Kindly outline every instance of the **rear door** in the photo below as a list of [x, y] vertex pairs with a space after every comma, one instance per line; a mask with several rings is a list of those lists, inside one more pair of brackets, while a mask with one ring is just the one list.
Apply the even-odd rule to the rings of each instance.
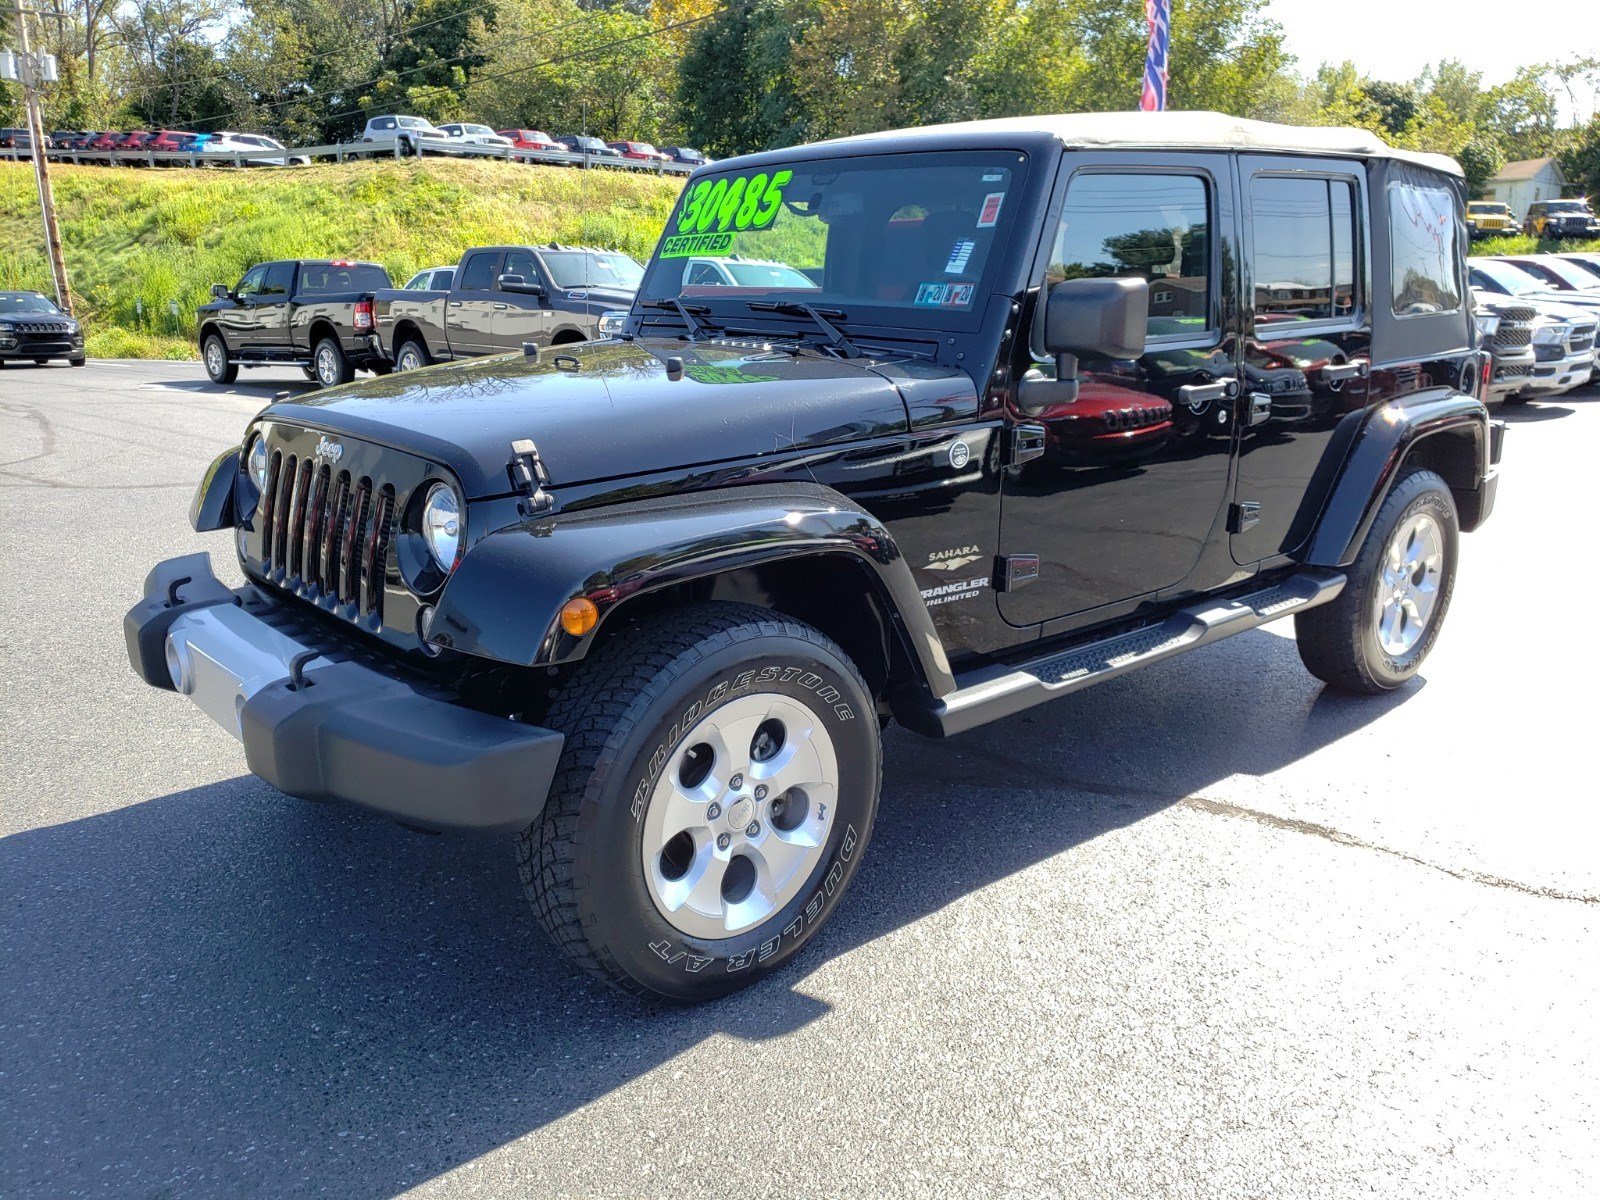
[[1341, 417], [1366, 405], [1371, 342], [1366, 177], [1361, 165], [1343, 161], [1241, 156], [1238, 161], [1244, 222], [1243, 403], [1231, 549], [1234, 561], [1245, 566], [1295, 550], [1309, 535], [1312, 520], [1309, 482]]
[[503, 294], [494, 289], [503, 255], [499, 250], [481, 250], [468, 253], [458, 270], [455, 284], [446, 301], [446, 321], [451, 351], [458, 355], [481, 355], [495, 352], [493, 321], [496, 303], [503, 303]]
[[549, 281], [544, 277], [532, 251], [518, 249], [506, 251], [500, 271], [501, 275], [521, 276], [526, 283], [539, 285], [545, 290], [539, 295], [501, 291], [497, 286], [497, 298], [494, 305], [492, 329], [495, 346], [500, 351], [519, 350], [524, 342], [535, 342], [542, 346], [550, 343], [556, 316], [549, 306]]

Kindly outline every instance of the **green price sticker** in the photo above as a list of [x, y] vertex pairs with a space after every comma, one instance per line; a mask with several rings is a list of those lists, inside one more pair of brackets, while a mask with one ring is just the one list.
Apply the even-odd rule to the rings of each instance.
[[725, 177], [699, 181], [685, 199], [676, 221], [676, 232], [680, 235], [735, 232], [764, 229], [772, 224], [783, 202], [783, 191], [793, 177], [793, 171], [781, 170], [770, 174], [763, 172], [748, 176]]

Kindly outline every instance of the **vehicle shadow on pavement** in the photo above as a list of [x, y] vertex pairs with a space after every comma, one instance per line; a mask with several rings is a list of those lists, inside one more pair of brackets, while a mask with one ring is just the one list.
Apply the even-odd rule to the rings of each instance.
[[[698, 1009], [655, 1009], [583, 982], [543, 938], [521, 896], [509, 847], [501, 840], [418, 836], [364, 815], [286, 798], [247, 776], [0, 840], [0, 884], [8, 904], [0, 941], [6, 972], [0, 991], [0, 1069], [5, 1075], [0, 1191], [9, 1194], [251, 1195], [321, 1191], [352, 1198], [387, 1197], [558, 1120], [719, 1034], [759, 1044], [826, 1016], [830, 1006], [806, 993], [805, 973], [908, 925], [984, 886], [1151, 814], [1233, 773], [1266, 773], [1348, 735], [1404, 701], [1421, 683], [1374, 703], [1326, 695], [1303, 673], [1292, 641], [1258, 631], [948, 742], [930, 743], [894, 730], [887, 741], [885, 795], [871, 849], [850, 897], [796, 966], [734, 999]], [[998, 806], [1009, 836], [995, 836]]]

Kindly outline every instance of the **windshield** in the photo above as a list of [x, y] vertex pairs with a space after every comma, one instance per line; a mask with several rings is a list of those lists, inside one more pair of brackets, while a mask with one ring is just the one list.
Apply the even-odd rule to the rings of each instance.
[[1587, 214], [1589, 210], [1586, 201], [1582, 200], [1550, 201], [1547, 211], [1551, 213], [1576, 214]]
[[930, 309], [963, 323], [983, 298], [986, 269], [1018, 203], [1011, 196], [1025, 160], [1012, 150], [791, 161], [772, 166], [698, 175], [682, 196], [644, 279], [644, 300], [711, 298], [749, 299], [782, 296], [826, 307], [838, 306], [865, 320], [869, 310], [917, 309], [923, 325]]
[[411, 117], [402, 117], [398, 119], [399, 125], [404, 128], [412, 128], [425, 129], [429, 128], [428, 123], [422, 119]]
[[61, 311], [55, 304], [44, 296], [32, 293], [8, 292], [0, 292], [0, 317], [18, 313], [60, 313]]
[[1495, 215], [1502, 215], [1507, 212], [1507, 207], [1501, 204], [1482, 202], [1469, 203], [1468, 208], [1471, 212]]
[[637, 289], [645, 270], [631, 257], [613, 252], [575, 251], [546, 251], [543, 255], [545, 264], [556, 286], [563, 289], [602, 287], [632, 291]]
[[1554, 259], [1542, 259], [1539, 264], [1541, 268], [1561, 280], [1569, 287], [1581, 290], [1593, 289], [1597, 286], [1596, 280], [1586, 272], [1567, 262]]
[[1548, 283], [1510, 264], [1491, 260], [1479, 260], [1470, 264], [1473, 270], [1509, 294], [1518, 295], [1530, 292], [1548, 290]]

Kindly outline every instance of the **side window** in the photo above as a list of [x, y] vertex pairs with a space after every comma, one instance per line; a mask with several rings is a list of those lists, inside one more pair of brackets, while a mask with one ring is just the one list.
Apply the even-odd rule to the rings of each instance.
[[1200, 176], [1150, 173], [1084, 173], [1070, 182], [1046, 275], [1048, 287], [1069, 279], [1088, 277], [1139, 277], [1150, 284], [1149, 337], [1153, 338], [1188, 338], [1216, 329], [1217, 315], [1212, 296], [1212, 219], [1207, 184]]
[[493, 286], [495, 275], [494, 269], [499, 257], [496, 253], [481, 253], [469, 257], [463, 266], [459, 283], [459, 291], [488, 290]]
[[1397, 317], [1458, 312], [1462, 303], [1459, 254], [1456, 233], [1455, 197], [1444, 189], [1392, 183], [1389, 190], [1392, 308]]
[[1335, 320], [1349, 317], [1355, 312], [1354, 199], [1352, 182], [1322, 178], [1257, 176], [1251, 180], [1251, 215], [1255, 311], [1257, 323], [1290, 320]]
[[241, 297], [254, 296], [258, 295], [262, 292], [267, 270], [266, 266], [257, 266], [246, 273], [236, 289], [236, 293]]
[[722, 285], [723, 281], [714, 264], [703, 262], [698, 262], [691, 265], [685, 279], [685, 286], [707, 285], [714, 286]]
[[522, 276], [525, 281], [532, 283], [539, 283], [539, 275], [532, 255], [526, 251], [511, 251], [506, 254], [505, 263], [500, 274]]
[[262, 296], [287, 297], [293, 280], [294, 263], [272, 263], [267, 269], [261, 292]]

